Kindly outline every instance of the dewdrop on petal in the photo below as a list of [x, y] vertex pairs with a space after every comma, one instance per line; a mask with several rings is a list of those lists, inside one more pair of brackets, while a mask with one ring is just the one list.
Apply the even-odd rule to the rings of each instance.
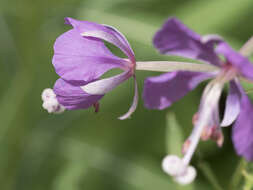
[[59, 103], [53, 90], [48, 88], [44, 90], [43, 91], [41, 96], [43, 101], [42, 107], [48, 111], [48, 113], [60, 113], [64, 112], [65, 108], [60, 104]]
[[186, 171], [180, 175], [175, 177], [174, 178], [175, 181], [182, 185], [186, 185], [191, 183], [192, 182], [193, 182], [196, 177], [197, 173], [195, 168], [191, 166], [188, 166], [186, 169]]

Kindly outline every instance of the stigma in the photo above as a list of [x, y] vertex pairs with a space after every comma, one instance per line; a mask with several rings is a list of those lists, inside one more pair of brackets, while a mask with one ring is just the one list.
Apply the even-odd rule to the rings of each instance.
[[59, 113], [57, 114], [64, 112], [65, 108], [65, 107], [61, 105], [58, 101], [56, 97], [56, 95], [52, 89], [48, 88], [44, 89], [41, 96], [43, 101], [42, 107], [48, 111], [48, 113]]

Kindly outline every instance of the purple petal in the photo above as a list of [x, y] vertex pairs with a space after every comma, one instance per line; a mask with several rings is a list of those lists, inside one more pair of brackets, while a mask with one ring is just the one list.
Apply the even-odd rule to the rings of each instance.
[[231, 81], [230, 84], [230, 88], [229, 93], [227, 98], [226, 103], [225, 111], [223, 121], [221, 122], [221, 126], [228, 126], [232, 124], [236, 119], [240, 111], [240, 107], [241, 95], [240, 91], [237, 86], [235, 82], [236, 81]]
[[178, 100], [184, 96], [190, 91], [194, 89], [199, 83], [207, 79], [212, 77], [214, 75], [207, 73], [194, 72], [184, 71], [179, 71], [175, 72], [168, 73], [155, 77], [150, 77], [145, 80], [144, 87], [143, 97], [144, 101], [146, 107], [150, 109], [163, 109], [169, 106], [174, 102]]
[[81, 87], [86, 93], [94, 95], [101, 95], [105, 94], [113, 89], [132, 76], [131, 71], [126, 71], [120, 74], [109, 78], [98, 80], [94, 82], [92, 82], [82, 86]]
[[125, 119], [130, 118], [130, 117], [135, 110], [136, 110], [138, 102], [138, 95], [139, 97], [138, 92], [138, 87], [136, 79], [135, 75], [134, 77], [133, 75], [135, 88], [134, 93], [134, 98], [132, 104], [127, 113], [126, 113], [120, 117], [119, 118], [120, 120], [124, 120]]
[[227, 43], [223, 42], [218, 45], [216, 49], [216, 52], [225, 56], [226, 60], [236, 68], [242, 76], [250, 80], [253, 80], [253, 66], [249, 60], [248, 59], [232, 49]]
[[113, 44], [117, 47], [121, 49], [132, 61], [135, 61], [134, 54], [132, 49], [125, 36], [116, 29], [111, 26], [103, 25], [86, 21], [81, 21], [70, 18], [65, 18], [66, 23], [71, 25], [76, 29], [79, 31], [80, 35], [90, 37], [92, 37], [107, 41]]
[[239, 115], [233, 127], [232, 136], [234, 146], [238, 155], [245, 157], [248, 161], [252, 161], [253, 159], [253, 109], [253, 105], [252, 105], [250, 100], [246, 94], [243, 90], [241, 86], [237, 86], [240, 90], [241, 94], [241, 106]]
[[208, 44], [212, 46], [216, 46], [215, 45], [224, 41], [222, 37], [216, 34], [207, 34], [209, 35], [205, 35], [201, 37], [201, 42], [205, 44]]
[[106, 47], [102, 41], [96, 40], [87, 39], [83, 37], [79, 34], [77, 30], [72, 29], [59, 37], [57, 39], [54, 46], [54, 51], [53, 64], [58, 75], [62, 78], [69, 81], [88, 81], [96, 79], [112, 68], [123, 68], [124, 60], [113, 55]]
[[[84, 109], [90, 107], [97, 102], [104, 96], [102, 95], [91, 95], [84, 92], [80, 87], [81, 84], [74, 85], [73, 84], [63, 80], [64, 79], [58, 79], [55, 84], [54, 87], [54, 91], [56, 95], [56, 97], [60, 104], [64, 106], [66, 108], [70, 110], [77, 109]], [[84, 84], [84, 83], [82, 84], [83, 86]]]
[[[211, 63], [216, 65], [220, 65], [219, 59], [214, 50], [214, 43], [211, 43], [212, 39], [208, 39], [208, 43], [202, 42], [201, 36], [192, 31], [177, 19], [175, 18], [170, 18], [163, 26], [155, 35], [153, 41], [155, 47], [163, 54], [182, 56], [194, 59], [197, 59]], [[216, 38], [213, 40], [215, 41], [218, 39]]]

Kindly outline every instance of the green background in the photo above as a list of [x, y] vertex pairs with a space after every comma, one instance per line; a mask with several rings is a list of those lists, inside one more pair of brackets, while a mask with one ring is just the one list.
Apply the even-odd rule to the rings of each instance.
[[[149, 110], [145, 109], [141, 99], [135, 113], [130, 120], [121, 121], [116, 118], [126, 112], [132, 100], [133, 94], [133, 86], [132, 81], [128, 81], [109, 93], [102, 100], [99, 114], [95, 114], [93, 109], [74, 111], [67, 111], [60, 115], [48, 114], [42, 107], [41, 93], [44, 88], [52, 87], [58, 77], [54, 71], [51, 61], [53, 54], [53, 44], [56, 38], [71, 27], [64, 25], [64, 17], [70, 17], [111, 25], [115, 27], [125, 34], [135, 52], [137, 60], [141, 61], [156, 60], [172, 60], [179, 59], [160, 55], [152, 46], [152, 38], [155, 33], [169, 16], [176, 16], [191, 28], [201, 34], [218, 34], [222, 36], [236, 49], [240, 48], [243, 44], [253, 33], [253, 0], [247, 0], [151, 0], [30, 0], [0, 0], [0, 7], [0, 181], [0, 190], [136, 190], [194, 189], [198, 190], [225, 189], [239, 189], [234, 184], [244, 184], [243, 179], [237, 183], [236, 179], [241, 179], [239, 174], [234, 175], [240, 159], [235, 153], [230, 138], [231, 128], [222, 129], [225, 135], [225, 142], [223, 148], [218, 148], [214, 142], [202, 142], [195, 155], [192, 164], [198, 169], [198, 176], [194, 184], [184, 187], [178, 186], [161, 169], [161, 161], [166, 154], [179, 150], [182, 142], [190, 133], [192, 128], [191, 119], [193, 115], [197, 110], [204, 83], [170, 108], [163, 111]], [[160, 74], [150, 72], [136, 71], [140, 93], [145, 77]], [[221, 108], [225, 101], [225, 91], [221, 101]]]

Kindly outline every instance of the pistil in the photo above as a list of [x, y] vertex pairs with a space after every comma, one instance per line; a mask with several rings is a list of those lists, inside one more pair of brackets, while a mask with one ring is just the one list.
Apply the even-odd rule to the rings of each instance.
[[136, 70], [155, 71], [160, 72], [164, 72], [183, 71], [204, 72], [215, 72], [219, 70], [219, 67], [209, 64], [201, 64], [186, 62], [167, 61], [149, 61], [147, 62], [136, 62]]
[[224, 84], [224, 80], [217, 80], [215, 79], [209, 83], [206, 87], [202, 96], [200, 107], [198, 113], [194, 117], [193, 122], [195, 126], [192, 133], [189, 137], [184, 144], [183, 149], [184, 157], [181, 159], [174, 155], [169, 155], [164, 159], [163, 164], [163, 168], [165, 172], [174, 177], [176, 181], [182, 184], [186, 184], [190, 183], [195, 179], [196, 175], [196, 170], [191, 166], [189, 164], [195, 151], [198, 144], [200, 138], [203, 138], [203, 133], [205, 138], [212, 138], [216, 140], [217, 144], [220, 144], [224, 141], [220, 134], [220, 130], [218, 126], [213, 129], [214, 124], [218, 125], [219, 121], [217, 117], [218, 115], [217, 110], [218, 112], [218, 104], [220, 97]]

